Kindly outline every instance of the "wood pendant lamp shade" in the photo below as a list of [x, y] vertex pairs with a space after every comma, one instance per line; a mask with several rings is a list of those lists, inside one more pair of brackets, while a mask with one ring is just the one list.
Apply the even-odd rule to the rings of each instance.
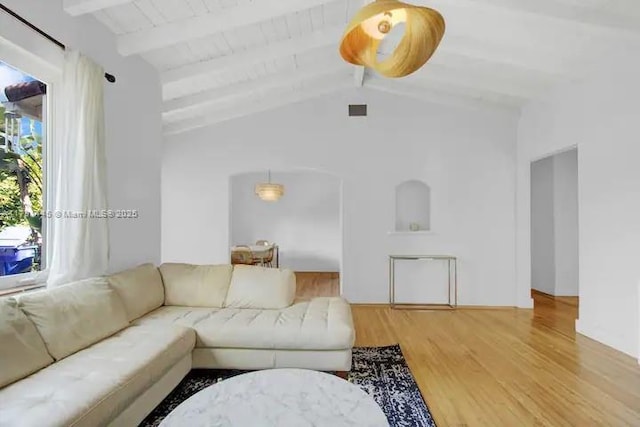
[[[443, 37], [445, 30], [445, 22], [440, 13], [430, 8], [412, 5], [393, 0], [378, 0], [360, 9], [348, 25], [341, 42], [340, 53], [344, 60], [352, 64], [369, 67], [386, 77], [404, 77], [414, 72], [423, 66], [433, 54]], [[405, 22], [405, 33], [393, 53], [383, 61], [378, 61], [377, 54], [378, 48], [382, 40], [391, 30], [396, 25]]]

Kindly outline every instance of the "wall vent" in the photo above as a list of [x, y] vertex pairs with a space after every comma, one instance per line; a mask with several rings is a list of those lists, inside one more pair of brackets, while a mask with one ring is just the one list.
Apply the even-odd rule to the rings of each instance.
[[352, 104], [350, 105], [349, 106], [349, 116], [352, 117], [363, 116], [367, 116], [367, 104]]

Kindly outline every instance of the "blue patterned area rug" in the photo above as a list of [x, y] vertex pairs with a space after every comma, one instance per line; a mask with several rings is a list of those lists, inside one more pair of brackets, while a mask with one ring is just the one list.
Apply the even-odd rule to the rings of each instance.
[[436, 425], [411, 372], [405, 360], [399, 345], [384, 347], [358, 347], [353, 349], [353, 360], [349, 380], [370, 394], [382, 409], [386, 416], [391, 427], [420, 426], [435, 427]]
[[[353, 358], [352, 369], [349, 376], [349, 381], [357, 385], [372, 396], [385, 413], [391, 427], [435, 427], [436, 425], [405, 360], [399, 345], [383, 347], [357, 347], [353, 349]], [[197, 369], [191, 371], [182, 381], [139, 426], [144, 427], [156, 427], [174, 409], [182, 402], [199, 391], [217, 382], [247, 372], [235, 370], [209, 370]]]

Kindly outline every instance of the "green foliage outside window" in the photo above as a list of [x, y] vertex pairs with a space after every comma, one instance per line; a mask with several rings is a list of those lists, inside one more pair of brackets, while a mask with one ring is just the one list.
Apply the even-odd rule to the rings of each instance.
[[[0, 150], [0, 229], [15, 225], [30, 225], [34, 232], [34, 240], [39, 239], [41, 231], [42, 193], [43, 188], [42, 159], [42, 136], [35, 131], [35, 122], [31, 121], [31, 134], [22, 136], [16, 145], [12, 147], [11, 151]], [[0, 104], [0, 145], [5, 145], [5, 109]], [[19, 120], [12, 118], [8, 120]]]

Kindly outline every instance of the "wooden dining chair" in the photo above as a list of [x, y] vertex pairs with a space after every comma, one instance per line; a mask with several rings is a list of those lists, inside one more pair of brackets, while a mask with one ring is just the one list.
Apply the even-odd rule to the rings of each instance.
[[269, 249], [266, 256], [264, 257], [263, 257], [262, 261], [263, 265], [269, 267], [273, 267], [274, 250], [273, 246], [269, 248]]
[[265, 246], [265, 250], [257, 250], [253, 252], [254, 264], [266, 267], [273, 267], [274, 249], [272, 245], [271, 247]]
[[247, 246], [237, 246], [231, 249], [231, 264], [234, 265], [240, 264], [245, 265], [255, 265], [255, 262], [252, 250]]

